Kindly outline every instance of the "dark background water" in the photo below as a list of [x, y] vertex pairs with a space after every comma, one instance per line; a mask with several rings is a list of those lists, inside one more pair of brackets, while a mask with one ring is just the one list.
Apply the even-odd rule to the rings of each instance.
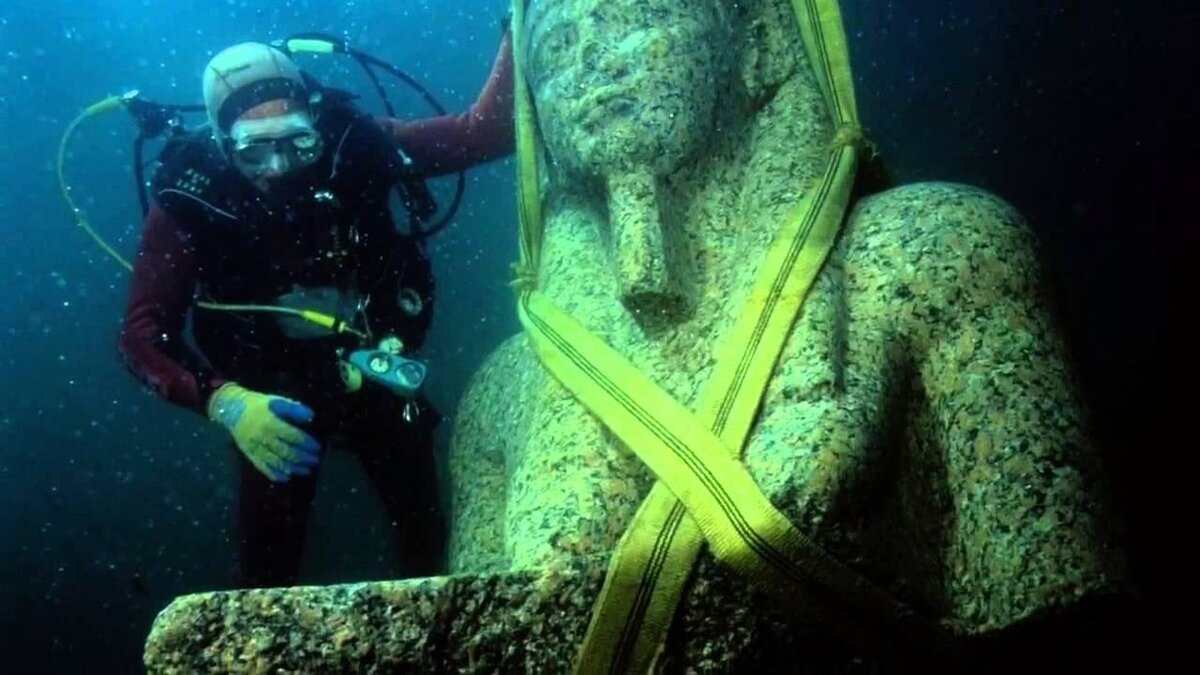
[[[345, 35], [358, 46], [401, 65], [437, 91], [450, 109], [462, 109], [474, 99], [494, 58], [505, 2], [210, 2], [146, 3], [14, 0], [0, 8], [0, 301], [0, 545], [0, 664], [24, 663], [21, 672], [138, 671], [143, 637], [156, 613], [178, 594], [225, 587], [232, 566], [233, 466], [222, 431], [143, 392], [115, 357], [115, 337], [125, 299], [126, 276], [74, 228], [53, 183], [53, 159], [61, 129], [84, 105], [134, 86], [158, 100], [195, 101], [199, 74], [211, 53], [233, 42], [313, 29]], [[1189, 447], [1184, 406], [1194, 400], [1192, 372], [1168, 327], [1193, 276], [1179, 261], [1193, 250], [1197, 234], [1184, 226], [1195, 170], [1194, 9], [1182, 2], [1141, 3], [1008, 1], [881, 3], [849, 0], [844, 5], [863, 120], [899, 182], [932, 179], [972, 182], [1015, 202], [1040, 233], [1074, 356], [1096, 414], [1097, 436], [1118, 486], [1139, 579], [1151, 600], [1164, 596], [1179, 583], [1173, 561]], [[433, 247], [441, 296], [426, 354], [436, 369], [432, 395], [448, 414], [480, 360], [517, 327], [506, 279], [516, 252], [510, 159], [472, 171], [460, 220]], [[309, 584], [387, 578], [394, 569], [378, 506], [351, 462], [334, 454], [319, 493], [304, 575]], [[133, 128], [126, 116], [112, 115], [89, 122], [77, 138], [68, 170], [79, 199], [94, 223], [127, 255], [140, 228], [129, 166]], [[403, 116], [426, 114], [412, 97], [397, 99]]]

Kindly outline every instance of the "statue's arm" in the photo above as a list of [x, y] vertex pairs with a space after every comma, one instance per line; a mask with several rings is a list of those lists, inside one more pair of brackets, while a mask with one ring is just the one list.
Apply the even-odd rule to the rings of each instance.
[[945, 595], [950, 617], [965, 633], [991, 636], [982, 642], [1005, 646], [997, 653], [1028, 653], [1010, 641], [1028, 646], [1052, 636], [1061, 641], [1057, 654], [1068, 654], [1070, 638], [1084, 640], [1112, 626], [1098, 605], [1107, 606], [1122, 575], [1099, 457], [1089, 439], [1084, 405], [1069, 368], [1066, 347], [1048, 308], [1033, 232], [1012, 207], [984, 191], [942, 184], [911, 204], [907, 246], [917, 272], [913, 280], [914, 314], [905, 332], [910, 337], [922, 388], [934, 423], [927, 433], [944, 454], [948, 492], [953, 503], [944, 551]]

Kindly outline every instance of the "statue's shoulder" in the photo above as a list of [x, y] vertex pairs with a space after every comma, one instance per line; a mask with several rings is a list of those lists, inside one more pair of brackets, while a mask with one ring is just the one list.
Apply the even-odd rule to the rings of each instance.
[[848, 288], [870, 293], [890, 308], [906, 303], [940, 309], [965, 309], [1001, 300], [1028, 300], [1038, 291], [1039, 255], [1036, 236], [1016, 207], [989, 191], [968, 185], [944, 182], [924, 182], [901, 186], [863, 198], [853, 206], [838, 252], [846, 269]]

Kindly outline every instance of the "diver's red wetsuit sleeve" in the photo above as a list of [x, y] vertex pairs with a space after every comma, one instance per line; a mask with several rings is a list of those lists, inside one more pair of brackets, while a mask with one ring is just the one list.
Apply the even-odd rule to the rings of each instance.
[[134, 265], [132, 283], [122, 329], [119, 338], [119, 351], [130, 371], [158, 395], [171, 402], [204, 413], [209, 393], [224, 382], [221, 378], [189, 366], [188, 349], [182, 338], [185, 316], [192, 302], [197, 272], [195, 251], [183, 229], [166, 211], [156, 205], [148, 212]]
[[408, 122], [386, 117], [378, 118], [379, 123], [388, 131], [412, 159], [421, 172], [431, 176], [453, 173], [510, 154], [515, 147], [513, 109], [513, 62], [511, 33], [506, 33], [484, 88], [468, 111], [455, 115], [446, 115]]

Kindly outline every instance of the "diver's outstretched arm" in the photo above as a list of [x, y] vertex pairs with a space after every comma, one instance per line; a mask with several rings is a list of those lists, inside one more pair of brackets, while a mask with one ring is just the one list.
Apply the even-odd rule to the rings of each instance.
[[513, 66], [511, 34], [505, 33], [491, 72], [482, 91], [468, 111], [455, 115], [447, 115], [406, 122], [387, 117], [378, 118], [379, 123], [404, 149], [425, 174], [435, 176], [453, 173], [503, 157], [513, 152], [515, 145], [513, 115]]

